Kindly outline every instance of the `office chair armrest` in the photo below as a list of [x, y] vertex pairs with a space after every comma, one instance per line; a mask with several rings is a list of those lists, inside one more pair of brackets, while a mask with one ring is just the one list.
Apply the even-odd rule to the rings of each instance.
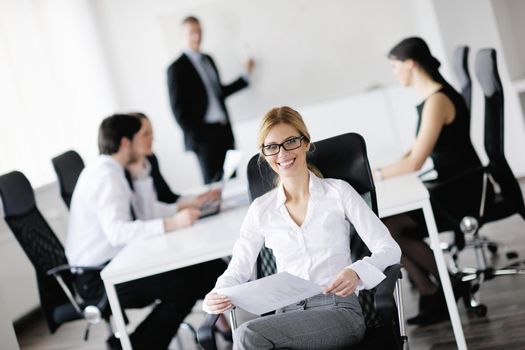
[[[87, 271], [101, 271], [105, 266], [73, 266], [66, 264], [62, 264], [46, 271], [47, 275], [54, 277], [71, 304], [80, 316], [85, 318], [84, 311], [83, 309], [88, 306], [82, 298], [76, 298], [74, 290], [70, 289], [64, 280], [63, 275], [66, 274], [69, 276], [82, 274]], [[109, 306], [107, 295], [104, 293], [96, 303], [90, 305], [96, 306], [101, 313], [101, 316], [107, 320], [111, 312]]]
[[390, 320], [396, 312], [396, 308], [394, 298], [394, 292], [397, 281], [402, 277], [400, 264], [396, 264], [390, 266], [385, 269], [384, 273], [387, 277], [376, 287], [375, 300], [375, 306], [378, 313], [380, 314], [384, 321]]
[[217, 321], [220, 315], [218, 314], [208, 314], [203, 322], [200, 326], [197, 331], [197, 338], [200, 345], [206, 350], [217, 350], [217, 347], [214, 335], [214, 328]]
[[51, 276], [52, 275], [66, 271], [70, 273], [75, 275], [78, 274], [82, 274], [86, 271], [100, 271], [106, 266], [72, 266], [67, 264], [63, 264], [55, 267], [46, 271], [47, 275]]

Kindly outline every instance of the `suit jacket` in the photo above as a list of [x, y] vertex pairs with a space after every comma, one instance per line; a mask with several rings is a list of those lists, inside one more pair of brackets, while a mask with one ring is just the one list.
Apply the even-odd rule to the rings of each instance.
[[[184, 133], [185, 144], [186, 150], [195, 150], [197, 146], [207, 144], [209, 137], [206, 132], [206, 124], [204, 120], [208, 105], [208, 98], [204, 84], [199, 74], [187, 54], [183, 54], [170, 65], [167, 72], [169, 96], [172, 111], [177, 121]], [[225, 103], [225, 98], [248, 85], [246, 81], [241, 77], [230, 84], [226, 85], [222, 85], [217, 68], [212, 58], [207, 55], [203, 55], [208, 59], [217, 75], [217, 80], [220, 85], [220, 94], [218, 98], [223, 109], [227, 120], [227, 127], [226, 132], [221, 135], [214, 135], [214, 137], [220, 137], [225, 144], [230, 143], [233, 148], [234, 142], [228, 114]]]

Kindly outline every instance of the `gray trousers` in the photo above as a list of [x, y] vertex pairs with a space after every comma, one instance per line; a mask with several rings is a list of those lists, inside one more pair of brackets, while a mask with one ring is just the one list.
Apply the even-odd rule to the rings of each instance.
[[234, 331], [234, 349], [240, 350], [247, 349], [251, 350], [264, 349], [348, 349], [362, 340], [366, 329], [362, 312], [357, 296], [353, 294], [347, 297], [339, 297], [335, 295], [326, 295], [320, 294], [278, 310], [275, 314], [248, 321]]

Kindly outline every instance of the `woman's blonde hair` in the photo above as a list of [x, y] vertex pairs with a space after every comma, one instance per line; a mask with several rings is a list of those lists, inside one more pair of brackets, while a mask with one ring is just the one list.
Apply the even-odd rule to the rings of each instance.
[[[299, 132], [300, 136], [304, 136], [304, 138], [309, 144], [311, 137], [301, 115], [293, 109], [287, 106], [279, 107], [273, 108], [266, 113], [263, 118], [260, 125], [257, 145], [260, 151], [259, 156], [259, 162], [265, 158], [262, 152], [262, 148], [264, 145], [264, 141], [272, 128], [277, 125], [284, 124], [291, 126]], [[311, 164], [307, 164], [309, 170], [319, 177], [323, 177], [320, 171], [316, 167]]]

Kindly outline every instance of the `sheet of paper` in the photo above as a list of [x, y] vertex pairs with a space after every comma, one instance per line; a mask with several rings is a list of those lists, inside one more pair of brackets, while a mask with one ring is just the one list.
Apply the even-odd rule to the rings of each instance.
[[215, 290], [217, 293], [225, 295], [229, 297], [233, 304], [251, 313], [259, 315], [275, 310], [321, 293], [324, 288], [312, 282], [290, 274], [286, 272], [276, 274], [240, 285]]

